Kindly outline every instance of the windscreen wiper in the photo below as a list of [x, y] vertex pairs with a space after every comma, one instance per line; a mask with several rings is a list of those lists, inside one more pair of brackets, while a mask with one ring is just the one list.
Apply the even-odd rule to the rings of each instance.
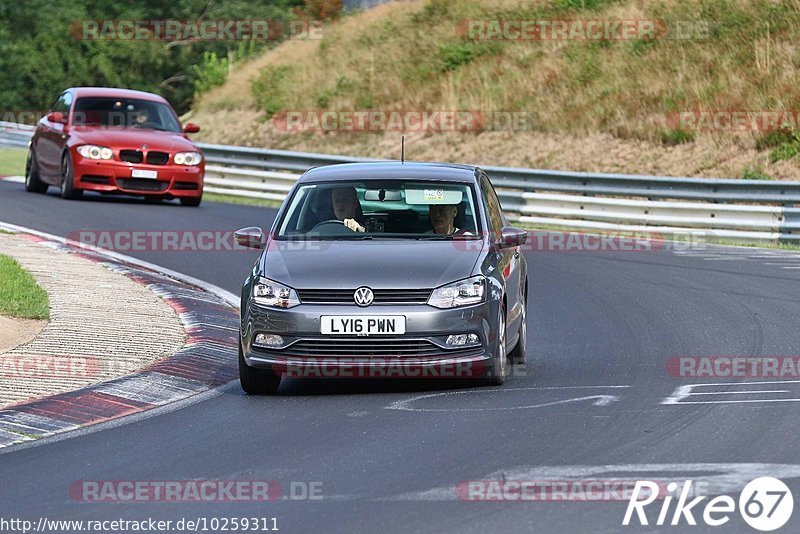
[[451, 235], [436, 235], [432, 236], [421, 236], [416, 238], [416, 239], [421, 240], [453, 240], [455, 236]]

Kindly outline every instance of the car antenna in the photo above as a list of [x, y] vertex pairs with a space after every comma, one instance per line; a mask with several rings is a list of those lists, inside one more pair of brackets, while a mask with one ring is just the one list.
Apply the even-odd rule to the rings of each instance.
[[404, 164], [404, 136], [405, 135], [401, 136], [401, 164]]

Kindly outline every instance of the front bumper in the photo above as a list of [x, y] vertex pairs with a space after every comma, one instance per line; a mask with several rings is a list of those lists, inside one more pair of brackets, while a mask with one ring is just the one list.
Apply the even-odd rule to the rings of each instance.
[[[100, 161], [87, 159], [74, 154], [74, 188], [104, 193], [155, 196], [166, 198], [186, 198], [202, 196], [204, 172], [204, 164], [197, 166], [188, 166], [171, 164], [163, 165], [139, 164], [135, 165], [115, 160]], [[157, 172], [157, 179], [131, 178], [133, 168]]]
[[[486, 368], [492, 364], [497, 344], [496, 325], [498, 313], [497, 303], [492, 301], [473, 306], [444, 310], [425, 305], [374, 305], [368, 308], [342, 305], [318, 305], [302, 304], [288, 310], [263, 308], [250, 302], [243, 308], [241, 330], [243, 357], [249, 366], [295, 377], [429, 377], [478, 378], [484, 376]], [[320, 316], [325, 315], [356, 315], [367, 316], [372, 315], [403, 315], [406, 321], [406, 334], [398, 336], [379, 335], [364, 337], [324, 335], [320, 333]], [[449, 334], [476, 333], [480, 339], [478, 344], [450, 348], [444, 343]], [[273, 348], [254, 346], [254, 337], [259, 333], [282, 335], [284, 344]]]

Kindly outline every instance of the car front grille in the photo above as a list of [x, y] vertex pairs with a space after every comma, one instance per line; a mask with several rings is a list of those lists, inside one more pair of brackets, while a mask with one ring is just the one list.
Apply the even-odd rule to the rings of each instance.
[[305, 339], [298, 341], [284, 349], [266, 349], [259, 347], [254, 347], [258, 352], [287, 357], [348, 358], [436, 358], [459, 357], [477, 355], [484, 350], [479, 346], [446, 350], [426, 339], [412, 339], [342, 338], [340, 339]]
[[131, 163], [142, 163], [144, 160], [143, 153], [138, 150], [120, 150], [120, 160]]
[[125, 162], [137, 164], [144, 162], [146, 160], [146, 164], [157, 165], [164, 165], [168, 163], [169, 159], [169, 153], [160, 151], [153, 151], [147, 152], [146, 156], [141, 150], [136, 150], [126, 149], [124, 150], [120, 150], [120, 159]]
[[117, 179], [117, 184], [123, 189], [133, 191], [141, 191], [156, 192], [165, 191], [169, 186], [169, 181], [160, 181], [149, 179], [131, 178], [129, 179]]
[[[432, 289], [372, 289], [374, 297], [373, 304], [425, 304], [430, 296]], [[297, 291], [300, 301], [304, 303], [315, 304], [355, 304], [354, 295], [356, 289], [304, 289]]]
[[148, 164], [157, 165], [164, 165], [168, 162], [169, 158], [169, 154], [165, 152], [156, 151], [152, 151], [147, 153], [146, 160]]

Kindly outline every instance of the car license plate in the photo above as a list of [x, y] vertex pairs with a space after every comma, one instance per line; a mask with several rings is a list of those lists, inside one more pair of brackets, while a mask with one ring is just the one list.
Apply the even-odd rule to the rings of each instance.
[[157, 171], [140, 169], [131, 169], [131, 178], [138, 178], [157, 179]]
[[400, 335], [405, 334], [405, 316], [321, 316], [321, 321], [320, 330], [322, 334], [333, 335], [357, 335], [362, 336], [386, 334], [391, 335]]

